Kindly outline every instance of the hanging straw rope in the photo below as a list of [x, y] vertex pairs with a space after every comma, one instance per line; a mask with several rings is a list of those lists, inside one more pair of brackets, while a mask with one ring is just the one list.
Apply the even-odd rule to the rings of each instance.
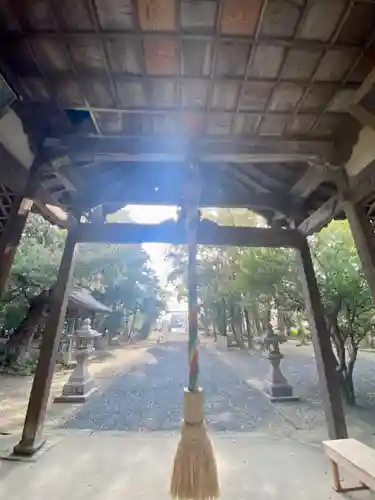
[[188, 349], [189, 371], [189, 378], [188, 389], [192, 392], [196, 392], [198, 385], [199, 369], [198, 336], [198, 321], [197, 298], [196, 267], [197, 242], [196, 241], [199, 216], [197, 208], [192, 207], [191, 213], [186, 213], [186, 222], [188, 250], [188, 338]]
[[203, 391], [198, 385], [199, 370], [198, 341], [198, 315], [196, 270], [197, 258], [197, 234], [200, 216], [199, 211], [199, 197], [200, 191], [199, 172], [197, 166], [191, 166], [188, 179], [185, 185], [184, 212], [186, 219], [186, 225], [188, 249], [188, 344], [189, 379], [188, 387], [184, 393], [184, 419], [181, 425], [181, 439], [175, 456], [170, 491], [172, 498], [182, 500], [213, 500], [219, 496], [216, 461], [214, 455], [211, 442], [207, 434], [203, 411]]

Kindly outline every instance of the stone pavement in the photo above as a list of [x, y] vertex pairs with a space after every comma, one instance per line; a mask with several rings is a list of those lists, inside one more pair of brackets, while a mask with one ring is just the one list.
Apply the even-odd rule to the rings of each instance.
[[[156, 431], [178, 431], [182, 415], [182, 400], [184, 387], [187, 381], [187, 357], [185, 336], [173, 336], [161, 344], [151, 345], [149, 349], [143, 352], [136, 364], [129, 369], [125, 369], [112, 380], [105, 390], [93, 395], [85, 405], [81, 406], [71, 419], [64, 424], [65, 428], [104, 430], [121, 430], [141, 432]], [[278, 433], [281, 425], [288, 427], [287, 423], [274, 412], [274, 408], [263, 394], [248, 385], [236, 371], [221, 360], [216, 354], [202, 346], [200, 350], [200, 383], [205, 391], [205, 413], [208, 425], [213, 431], [240, 432], [256, 430]]]
[[[105, 370], [98, 370], [95, 377], [100, 390], [83, 405], [66, 405], [64, 411], [54, 418], [50, 415], [47, 424], [50, 445], [36, 461], [19, 463], [0, 461], [0, 500], [34, 500], [46, 498], [80, 500], [88, 498], [95, 500], [125, 500], [168, 499], [168, 482], [173, 455], [179, 436], [183, 392], [187, 370], [186, 339], [180, 335], [168, 337], [161, 345], [152, 342], [115, 354]], [[203, 340], [201, 348], [201, 380], [206, 396], [206, 417], [217, 455], [222, 493], [221, 498], [237, 500], [283, 500], [288, 497], [297, 500], [322, 500], [343, 498], [333, 492], [329, 465], [321, 450], [320, 441], [326, 437], [324, 418], [318, 393], [314, 401], [315, 389], [305, 389], [301, 383], [302, 401], [292, 405], [272, 404], [259, 389], [268, 369], [267, 361], [258, 356], [236, 350], [218, 354], [210, 340]], [[7, 451], [16, 440], [16, 435], [0, 438], [0, 450]], [[352, 498], [374, 498], [368, 491]], [[301, 362], [310, 366], [311, 356], [306, 355]], [[365, 431], [370, 440], [370, 428], [366, 426]]]
[[[323, 404], [321, 396], [312, 345], [298, 347], [293, 341], [281, 346], [281, 350], [285, 356], [281, 364], [282, 371], [294, 388], [296, 395], [300, 396], [300, 401], [296, 403], [279, 403], [274, 405], [275, 412], [281, 416], [290, 424], [292, 431], [285, 429], [286, 435], [319, 446], [321, 441], [327, 438], [327, 432]], [[355, 370], [355, 382], [358, 404], [356, 408], [345, 407], [348, 429], [350, 436], [365, 441], [375, 448], [375, 416], [374, 393], [375, 355], [361, 352]], [[239, 350], [235, 348], [224, 352], [216, 351], [216, 355], [225, 363], [236, 371], [249, 386], [262, 391], [264, 383], [269, 374], [270, 366], [268, 360], [260, 353]], [[207, 349], [215, 350], [214, 344], [207, 341]]]
[[[172, 460], [178, 437], [164, 432], [148, 434], [100, 431], [90, 435], [81, 431], [71, 431], [54, 439], [59, 441], [35, 463], [24, 463], [0, 462], [0, 500], [42, 500], [46, 499], [61, 500], [167, 500]], [[218, 463], [222, 500], [338, 500], [343, 498], [332, 490], [328, 463], [318, 451], [287, 439], [282, 440], [261, 434], [245, 432], [241, 433], [213, 433], [213, 439]], [[353, 497], [359, 500], [373, 498], [368, 492], [364, 495]]]
[[[32, 376], [19, 377], [8, 375], [1, 375], [0, 380], [0, 436], [6, 434], [14, 434], [19, 433], [22, 428], [27, 407], [28, 399], [32, 383]], [[146, 350], [149, 344], [148, 342], [143, 342], [137, 345], [127, 345], [116, 348], [111, 348], [98, 354], [90, 360], [90, 372], [100, 390], [104, 390], [106, 386], [112, 379], [115, 374], [134, 364]], [[55, 426], [66, 421], [77, 410], [77, 405], [67, 405], [53, 404], [52, 401], [54, 397], [61, 394], [62, 388], [65, 383], [68, 379], [71, 371], [67, 370], [55, 373], [52, 386], [50, 402], [47, 413], [46, 426]]]

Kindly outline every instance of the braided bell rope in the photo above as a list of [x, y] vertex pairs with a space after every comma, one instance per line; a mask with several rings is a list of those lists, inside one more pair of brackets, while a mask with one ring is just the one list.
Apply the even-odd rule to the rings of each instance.
[[189, 174], [184, 186], [184, 207], [186, 219], [186, 228], [188, 251], [188, 349], [189, 379], [188, 388], [192, 393], [198, 389], [199, 367], [199, 355], [197, 346], [198, 340], [198, 315], [197, 292], [196, 262], [197, 250], [197, 234], [199, 219], [199, 208], [200, 186], [199, 169], [197, 165], [191, 165], [189, 168]]

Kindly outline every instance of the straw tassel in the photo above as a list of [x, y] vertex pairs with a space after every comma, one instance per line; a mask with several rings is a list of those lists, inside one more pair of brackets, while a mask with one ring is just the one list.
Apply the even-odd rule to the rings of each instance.
[[[181, 437], [174, 460], [170, 489], [170, 493], [173, 499], [180, 500], [215, 500], [219, 495], [219, 491], [216, 462], [212, 445], [207, 433], [207, 429], [204, 420], [204, 397], [203, 390], [198, 387], [199, 368], [198, 341], [198, 320], [196, 270], [196, 236], [199, 219], [199, 213], [196, 205], [191, 203], [194, 197], [190, 191], [186, 212], [188, 251], [189, 256], [188, 263], [188, 347], [189, 383], [184, 392], [184, 419], [181, 425]], [[196, 174], [193, 169], [192, 174]]]
[[203, 419], [203, 411], [204, 397], [203, 392], [200, 388], [195, 392], [191, 392], [185, 388], [184, 399], [184, 419], [181, 425], [181, 438], [177, 448], [173, 466], [173, 470], [170, 488], [170, 493], [172, 498], [180, 500], [213, 500], [219, 497], [219, 489], [217, 473], [217, 467], [212, 445], [207, 433], [206, 425]]

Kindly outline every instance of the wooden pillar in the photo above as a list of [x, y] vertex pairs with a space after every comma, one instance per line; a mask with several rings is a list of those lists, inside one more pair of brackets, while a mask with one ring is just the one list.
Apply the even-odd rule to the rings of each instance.
[[326, 326], [323, 307], [307, 240], [305, 238], [297, 251], [298, 259], [300, 262], [302, 274], [302, 279], [312, 333], [312, 337], [319, 379], [323, 397], [326, 419], [328, 428], [328, 432], [330, 439], [339, 439], [347, 437], [347, 430], [342, 401], [340, 383], [330, 337]]
[[6, 223], [4, 231], [0, 239], [0, 298], [4, 293], [16, 251], [20, 241], [27, 219], [33, 205], [33, 199], [36, 193], [38, 186], [39, 175], [38, 175], [41, 164], [40, 159], [36, 158], [31, 166], [23, 195], [15, 197], [14, 203], [9, 215], [8, 221]]
[[365, 277], [368, 282], [374, 305], [375, 303], [375, 236], [372, 232], [371, 226], [365, 216], [365, 214], [360, 205], [355, 203], [349, 199], [344, 199], [343, 206], [347, 219], [349, 223], [358, 254], [361, 261]]
[[14, 455], [31, 456], [44, 444], [42, 432], [58, 350], [59, 341], [65, 318], [71, 281], [73, 273], [76, 254], [77, 231], [79, 227], [75, 226], [68, 233], [56, 283], [52, 289], [49, 314], [46, 323], [37, 366], [32, 386], [21, 440], [14, 448]]

